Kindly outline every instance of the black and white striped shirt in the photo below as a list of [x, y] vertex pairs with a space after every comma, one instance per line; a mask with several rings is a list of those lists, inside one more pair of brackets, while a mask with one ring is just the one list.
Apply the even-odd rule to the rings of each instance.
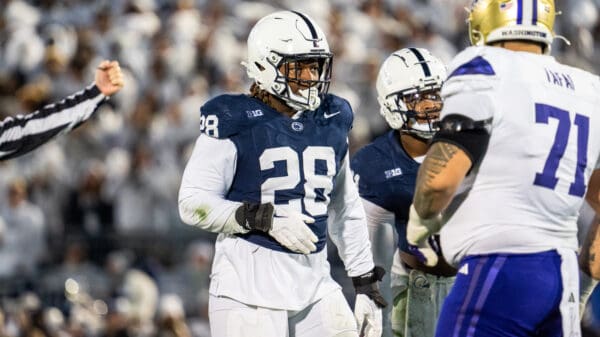
[[14, 117], [9, 117], [0, 122], [0, 160], [6, 160], [20, 156], [42, 145], [60, 133], [67, 132], [77, 127], [90, 117], [100, 104], [104, 102], [106, 98], [101, 92], [98, 87], [93, 84], [84, 89], [56, 103], [50, 104], [35, 112], [25, 115], [18, 115]]

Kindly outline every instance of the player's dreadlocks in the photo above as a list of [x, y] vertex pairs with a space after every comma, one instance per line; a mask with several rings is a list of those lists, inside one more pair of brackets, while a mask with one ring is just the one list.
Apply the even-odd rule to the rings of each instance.
[[271, 101], [272, 100], [270, 99], [277, 98], [272, 95], [266, 91], [260, 88], [258, 84], [254, 83], [253, 83], [250, 88], [250, 96], [256, 98], [266, 104], [270, 106], [272, 106]]
[[250, 88], [249, 96], [257, 99], [261, 101], [276, 110], [291, 116], [295, 111], [285, 103], [285, 101], [261, 88], [254, 82]]

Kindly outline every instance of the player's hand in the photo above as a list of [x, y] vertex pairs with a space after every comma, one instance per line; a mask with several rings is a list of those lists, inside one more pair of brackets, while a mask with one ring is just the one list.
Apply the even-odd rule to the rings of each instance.
[[407, 225], [407, 239], [409, 246], [409, 251], [419, 259], [423, 263], [427, 266], [432, 267], [436, 265], [438, 261], [438, 254], [432, 245], [434, 245], [432, 234], [438, 233], [442, 225], [440, 216], [430, 219], [424, 219], [419, 216], [414, 207], [414, 205], [410, 205], [409, 217]]
[[95, 84], [105, 96], [110, 96], [114, 94], [120, 90], [124, 85], [123, 73], [122, 72], [118, 62], [114, 61], [103, 60], [98, 66], [95, 75]]
[[314, 223], [314, 219], [301, 213], [291, 210], [285, 210], [282, 208], [278, 208], [275, 212], [271, 228], [268, 232], [274, 239], [291, 251], [304, 254], [308, 254], [315, 251], [316, 249], [315, 243], [318, 243], [318, 238], [307, 225], [308, 224]]
[[387, 303], [383, 297], [379, 290], [378, 283], [383, 278], [385, 271], [382, 267], [376, 266], [373, 270], [360, 276], [352, 277], [352, 281], [356, 291], [356, 297], [354, 313], [359, 333], [359, 337], [380, 337], [382, 334], [382, 308], [386, 307]]
[[267, 233], [277, 241], [291, 251], [304, 254], [308, 254], [315, 251], [318, 238], [306, 224], [314, 223], [314, 219], [299, 212], [280, 206], [276, 209], [271, 203], [266, 203], [260, 204], [248, 202], [244, 202], [236, 211], [235, 216], [237, 222], [244, 228], [248, 230], [257, 230]]
[[382, 309], [372, 300], [367, 295], [361, 294], [357, 294], [355, 302], [354, 316], [357, 322], [357, 328], [359, 333], [359, 337], [380, 337], [382, 334]]

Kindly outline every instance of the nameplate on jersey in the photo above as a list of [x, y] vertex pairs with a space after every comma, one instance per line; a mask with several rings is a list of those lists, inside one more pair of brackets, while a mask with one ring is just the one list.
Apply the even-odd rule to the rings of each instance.
[[550, 70], [545, 68], [547, 82], [553, 85], [562, 87], [571, 90], [575, 90], [575, 85], [573, 80], [569, 74], [559, 72]]

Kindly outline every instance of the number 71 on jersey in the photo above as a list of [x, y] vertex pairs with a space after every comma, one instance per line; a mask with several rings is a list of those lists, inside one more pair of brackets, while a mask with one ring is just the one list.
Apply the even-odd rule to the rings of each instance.
[[[559, 180], [556, 175], [560, 162], [564, 155], [568, 142], [571, 131], [571, 120], [569, 112], [556, 107], [539, 103], [535, 103], [536, 123], [548, 124], [550, 118], [558, 119], [558, 124], [553, 145], [548, 156], [543, 169], [542, 173], [536, 173], [534, 185], [545, 187], [554, 190]], [[587, 165], [587, 156], [589, 133], [589, 117], [579, 114], [575, 114], [574, 124], [577, 129], [577, 164], [573, 181], [570, 186], [568, 194], [575, 196], [582, 197], [585, 195], [586, 184], [584, 177], [584, 172]]]

